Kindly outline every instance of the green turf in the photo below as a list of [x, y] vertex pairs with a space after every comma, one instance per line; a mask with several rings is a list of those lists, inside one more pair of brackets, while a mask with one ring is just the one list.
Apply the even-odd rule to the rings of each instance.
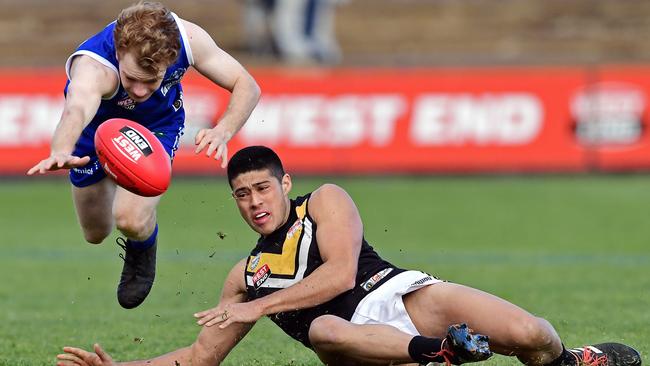
[[[364, 219], [367, 238], [384, 257], [403, 267], [422, 269], [452, 281], [467, 284], [497, 294], [551, 321], [569, 346], [613, 340], [634, 345], [646, 358], [650, 353], [648, 341], [650, 318], [650, 238], [650, 176], [601, 176], [539, 177], [407, 178], [302, 178], [294, 187], [294, 193], [303, 193], [331, 180], [346, 188], [356, 201]], [[118, 360], [147, 358], [190, 344], [199, 330], [190, 314], [215, 305], [222, 279], [232, 264], [246, 253], [257, 238], [240, 219], [223, 178], [174, 181], [159, 210], [160, 235], [158, 278], [152, 293], [141, 307], [128, 311], [121, 309], [115, 300], [115, 288], [121, 266], [113, 236], [102, 245], [94, 246], [84, 243], [74, 215], [68, 184], [62, 180], [8, 181], [0, 184], [0, 365], [52, 365], [58, 350], [65, 345], [88, 347], [98, 341]], [[319, 365], [315, 356], [263, 319], [227, 359], [224, 365]], [[487, 365], [516, 365], [516, 361], [497, 356]]]

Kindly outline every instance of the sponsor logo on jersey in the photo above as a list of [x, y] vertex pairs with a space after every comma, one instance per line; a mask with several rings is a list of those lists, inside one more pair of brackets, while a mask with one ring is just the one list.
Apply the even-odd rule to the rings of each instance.
[[174, 85], [179, 84], [181, 79], [186, 71], [186, 68], [180, 68], [176, 70], [169, 76], [170, 77], [163, 81], [162, 85], [160, 90], [163, 96], [166, 96], [169, 91]]
[[297, 219], [288, 231], [286, 235], [287, 238], [291, 238], [295, 235], [298, 230], [302, 228], [302, 221], [299, 219]]
[[255, 270], [257, 267], [260, 261], [261, 256], [261, 252], [256, 255], [256, 256], [252, 258], [250, 264], [250, 268], [251, 270]]
[[360, 285], [364, 290], [369, 291], [380, 281], [385, 277], [391, 272], [392, 272], [393, 268], [386, 268], [382, 270], [373, 275], [370, 279], [369, 279]]
[[153, 152], [150, 143], [137, 131], [127, 126], [125, 126], [119, 130], [121, 134], [112, 139], [114, 146], [129, 160], [135, 163], [143, 156], [148, 156]]
[[182, 108], [183, 104], [183, 103], [182, 99], [178, 98], [172, 105], [172, 107], [174, 110], [176, 112]]
[[135, 108], [136, 104], [136, 102], [132, 99], [130, 97], [126, 96], [126, 97], [122, 99], [117, 102], [117, 105], [123, 108], [128, 110], [132, 110]]
[[268, 279], [271, 274], [270, 268], [269, 268], [268, 264], [264, 264], [254, 275], [252, 281], [253, 279], [253, 285], [256, 290]]

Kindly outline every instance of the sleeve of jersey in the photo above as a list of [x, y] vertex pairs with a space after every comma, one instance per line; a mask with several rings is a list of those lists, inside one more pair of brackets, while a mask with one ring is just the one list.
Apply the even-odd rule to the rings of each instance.
[[192, 52], [190, 45], [188, 36], [185, 28], [180, 18], [174, 13], [172, 13], [175, 20], [179, 29], [179, 32], [181, 36], [181, 53], [178, 61], [182, 67], [186, 67], [194, 65], [194, 62]]
[[66, 75], [70, 78], [70, 69], [73, 57], [80, 55], [86, 55], [92, 58], [117, 72], [117, 61], [114, 44], [113, 31], [115, 23], [113, 22], [107, 26], [100, 32], [94, 35], [83, 42], [79, 46], [68, 59], [65, 66]]

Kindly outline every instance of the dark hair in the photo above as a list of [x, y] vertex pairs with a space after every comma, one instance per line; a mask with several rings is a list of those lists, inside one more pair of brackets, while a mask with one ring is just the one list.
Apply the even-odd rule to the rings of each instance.
[[238, 151], [233, 155], [228, 164], [227, 169], [228, 180], [232, 189], [232, 181], [241, 174], [253, 171], [268, 169], [272, 175], [281, 182], [285, 172], [280, 159], [276, 153], [270, 148], [263, 146], [249, 146]]

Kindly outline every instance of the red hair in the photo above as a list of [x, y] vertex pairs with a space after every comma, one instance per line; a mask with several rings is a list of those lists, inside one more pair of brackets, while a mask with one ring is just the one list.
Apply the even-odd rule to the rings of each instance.
[[141, 1], [136, 4], [122, 10], [118, 16], [114, 30], [114, 40], [117, 53], [132, 52], [135, 57], [138, 66], [155, 75], [175, 62], [180, 52], [180, 32], [171, 11], [158, 2]]

